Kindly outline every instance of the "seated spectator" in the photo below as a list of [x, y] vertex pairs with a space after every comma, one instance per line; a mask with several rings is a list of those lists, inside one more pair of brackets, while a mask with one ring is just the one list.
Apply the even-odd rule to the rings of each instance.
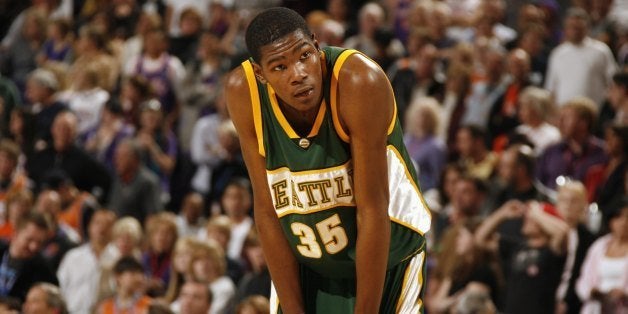
[[213, 298], [210, 313], [215, 314], [229, 313], [233, 305], [232, 304], [236, 289], [234, 284], [229, 277], [226, 276], [226, 265], [223, 250], [213, 242], [208, 242], [194, 253], [190, 266], [190, 271], [193, 279], [207, 284], [212, 292]]
[[[9, 139], [2, 139], [0, 142], [0, 202], [6, 209], [6, 200], [9, 195], [21, 192], [28, 189], [30, 185], [28, 178], [22, 169], [18, 169], [18, 164], [21, 153], [20, 147]], [[6, 216], [2, 219], [6, 221], [7, 217]]]
[[[499, 251], [505, 271], [506, 284], [504, 312], [516, 314], [521, 313], [553, 313], [555, 309], [556, 290], [560, 282], [565, 259], [565, 254], [567, 242], [568, 226], [562, 219], [558, 218], [558, 214], [553, 207], [535, 202], [525, 204], [518, 201], [512, 201], [507, 203], [488, 217], [480, 226], [475, 234], [476, 245], [483, 248]], [[492, 237], [492, 234], [501, 223], [508, 219], [523, 217], [524, 221], [521, 232], [525, 236], [524, 240], [510, 239], [506, 237]]]
[[48, 23], [47, 32], [47, 37], [37, 58], [38, 64], [43, 65], [49, 63], [67, 63], [72, 51], [72, 42], [71, 37], [72, 25], [68, 20], [60, 19], [54, 19]]
[[57, 100], [54, 96], [61, 87], [53, 72], [43, 69], [37, 69], [30, 74], [26, 83], [25, 98], [30, 105], [30, 109], [35, 118], [35, 133], [34, 138], [35, 150], [41, 150], [47, 147], [52, 141], [51, 128], [56, 117], [60, 112], [67, 109], [67, 105]]
[[416, 163], [420, 188], [424, 191], [434, 188], [439, 184], [438, 180], [444, 166], [446, 159], [446, 148], [444, 143], [438, 138], [436, 133], [439, 128], [439, 113], [440, 107], [437, 101], [432, 98], [419, 98], [414, 101], [408, 109], [405, 117], [404, 138], [405, 145], [412, 160]]
[[2, 114], [0, 120], [0, 133], [4, 136], [10, 136], [10, 122], [11, 114], [16, 108], [21, 107], [22, 99], [21, 101], [22, 96], [19, 92], [14, 82], [8, 78], [2, 75], [0, 71], [0, 100], [2, 103]]
[[448, 229], [460, 223], [480, 217], [483, 209], [487, 191], [486, 184], [483, 180], [463, 173], [455, 182], [453, 186], [453, 193], [451, 199], [451, 211], [439, 213], [436, 223], [433, 228], [434, 232], [435, 240], [438, 241], [442, 235]]
[[68, 308], [59, 288], [53, 284], [47, 283], [38, 283], [31, 288], [28, 293], [25, 301], [22, 307], [22, 314], [31, 314], [54, 313], [64, 314], [68, 313]]
[[139, 145], [135, 140], [129, 139], [125, 139], [118, 145], [115, 155], [115, 165], [116, 171], [112, 190], [108, 204], [108, 207], [116, 213], [118, 217], [130, 216], [136, 218], [139, 222], [144, 222], [146, 218], [161, 211], [163, 206], [160, 199], [158, 178], [149, 170], [144, 165], [141, 158], [141, 149]]
[[218, 138], [224, 154], [217, 165], [213, 169], [210, 184], [211, 188], [210, 199], [216, 202], [224, 192], [227, 184], [232, 180], [236, 178], [248, 178], [248, 173], [244, 161], [237, 132], [232, 121], [230, 119], [221, 122], [218, 128]]
[[462, 119], [466, 110], [466, 100], [471, 88], [471, 66], [454, 63], [449, 66], [447, 73], [447, 80], [445, 84], [445, 92], [443, 102], [443, 107], [440, 111], [441, 117], [441, 127], [437, 134], [440, 134], [447, 145], [450, 157], [455, 154], [455, 139], [458, 131], [462, 124]]
[[118, 260], [124, 257], [132, 257], [139, 261], [142, 256], [141, 246], [143, 242], [143, 233], [141, 224], [134, 217], [125, 217], [117, 220], [114, 224], [112, 230], [112, 235], [111, 240], [102, 254], [101, 261], [102, 273], [100, 277], [97, 300], [112, 296], [115, 290], [115, 280], [113, 272], [113, 268]]
[[613, 113], [614, 117], [612, 121], [617, 124], [624, 125], [628, 124], [628, 71], [625, 71], [614, 74], [612, 82], [608, 92], [608, 100], [612, 108]]
[[539, 181], [550, 189], [555, 189], [557, 185], [556, 179], [560, 176], [568, 177], [575, 180], [584, 181], [588, 168], [606, 162], [607, 158], [605, 154], [603, 142], [590, 134], [596, 119], [596, 108], [594, 103], [586, 98], [579, 97], [571, 100], [562, 106], [560, 110], [559, 125], [561, 136], [561, 141], [548, 147], [538, 158], [536, 176]]
[[121, 105], [116, 99], [111, 99], [105, 103], [101, 117], [98, 125], [89, 130], [80, 140], [84, 145], [85, 150], [97, 160], [105, 165], [112, 174], [115, 170], [114, 163], [114, 154], [118, 144], [125, 138], [132, 136], [135, 131], [134, 127], [125, 121]]
[[[213, 241], [225, 252], [228, 251], [229, 244], [231, 240], [232, 230], [232, 223], [230, 218], [224, 215], [213, 216], [207, 223], [206, 229], [199, 233], [199, 239]], [[235, 283], [239, 282], [243, 275], [243, 266], [240, 259], [232, 259], [226, 253], [225, 255], [227, 276]]]
[[35, 149], [36, 121], [34, 116], [26, 107], [17, 107], [12, 110], [10, 114], [9, 127], [7, 138], [9, 138], [15, 142], [20, 148], [22, 152], [27, 159], [31, 157]]
[[184, 199], [179, 215], [177, 215], [176, 220], [179, 236], [197, 236], [201, 230], [206, 226], [206, 219], [204, 216], [204, 201], [202, 195], [191, 191]]
[[119, 96], [120, 106], [121, 104], [124, 120], [126, 123], [132, 126], [137, 130], [140, 124], [140, 113], [144, 103], [152, 98], [154, 93], [148, 81], [142, 76], [136, 75], [122, 80], [121, 89]]
[[8, 195], [5, 201], [6, 218], [2, 225], [0, 225], [0, 240], [10, 241], [16, 227], [20, 225], [24, 218], [31, 212], [34, 201], [33, 198], [33, 193], [27, 189]]
[[16, 314], [20, 313], [21, 308], [21, 304], [20, 300], [10, 297], [0, 296], [0, 309], [3, 313], [12, 314]]
[[98, 86], [109, 92], [113, 91], [119, 75], [119, 67], [118, 62], [107, 50], [107, 41], [105, 31], [93, 25], [84, 25], [79, 29], [77, 38], [75, 44], [75, 51], [77, 55], [68, 72], [68, 78], [72, 80], [76, 72], [86, 68], [94, 68], [96, 73], [98, 73]]
[[98, 288], [102, 271], [102, 259], [104, 250], [111, 239], [112, 227], [115, 221], [115, 214], [108, 210], [101, 209], [94, 212], [89, 222], [87, 230], [88, 242], [67, 252], [62, 261], [57, 271], [61, 292], [67, 301], [68, 310], [72, 313], [89, 313], [93, 308], [97, 301]]
[[146, 293], [155, 297], [164, 295], [171, 276], [171, 268], [172, 254], [178, 235], [175, 217], [172, 213], [162, 212], [149, 218], [146, 222], [146, 236], [148, 246], [142, 256], [142, 263], [148, 279]]
[[498, 263], [489, 253], [474, 245], [473, 232], [479, 223], [467, 220], [452, 227], [443, 235], [437, 258], [437, 264], [431, 279], [436, 280], [437, 289], [428, 299], [428, 308], [431, 313], [448, 313], [460, 303], [462, 296], [471, 291], [481, 291], [490, 295], [493, 303], [497, 303], [497, 296], [500, 289], [500, 275]]
[[83, 137], [92, 128], [96, 127], [101, 118], [103, 107], [110, 97], [110, 93], [98, 86], [98, 76], [97, 69], [93, 67], [87, 67], [75, 70], [73, 74], [72, 82], [68, 90], [59, 93], [58, 99], [67, 104], [69, 108], [76, 116], [78, 121], [77, 130], [77, 137]]
[[[367, 3], [359, 9], [358, 18], [359, 29], [357, 34], [346, 39], [343, 45], [343, 47], [359, 50], [371, 58], [376, 58], [378, 54], [378, 49], [376, 41], [376, 30], [386, 25], [385, 24], [385, 12], [381, 5], [377, 3]], [[397, 39], [393, 40], [387, 48], [392, 52], [392, 56], [397, 57], [403, 55], [404, 51], [402, 43]]]
[[272, 310], [270, 308], [270, 303], [267, 297], [259, 296], [251, 296], [239, 303], [236, 309], [235, 314], [263, 314], [267, 313]]
[[456, 136], [456, 146], [457, 150], [460, 155], [460, 164], [465, 168], [467, 173], [478, 178], [485, 180], [492, 176], [498, 160], [496, 155], [487, 148], [485, 132], [481, 127], [473, 125], [460, 127]]
[[181, 289], [181, 292], [178, 299], [180, 305], [180, 309], [179, 313], [194, 314], [205, 314], [210, 313], [210, 310], [212, 303], [213, 296], [210, 287], [205, 283], [191, 280], [184, 283]]
[[[614, 124], [606, 128], [605, 133], [605, 151], [608, 158], [607, 162], [593, 166], [588, 170], [584, 182], [587, 187], [589, 201], [596, 202], [602, 211], [604, 216], [612, 203], [622, 196], [624, 188], [624, 181], [625, 174], [628, 169], [628, 125], [622, 125]], [[605, 220], [605, 224], [609, 221]]]
[[56, 272], [61, 261], [66, 252], [77, 246], [80, 241], [80, 237], [76, 231], [58, 220], [58, 216], [61, 210], [61, 199], [57, 191], [45, 189], [39, 194], [34, 208], [35, 212], [42, 214], [48, 223], [49, 227], [48, 235], [42, 251], [43, 256], [55, 272]]
[[241, 178], [237, 178], [228, 183], [221, 198], [222, 207], [226, 215], [229, 219], [231, 223], [231, 233], [228, 246], [226, 252], [228, 257], [233, 260], [242, 261], [242, 251], [245, 240], [247, 236], [253, 228], [253, 220], [250, 215], [252, 208], [252, 192], [250, 183], [247, 179]]
[[263, 251], [257, 233], [253, 230], [250, 231], [244, 243], [243, 252], [250, 269], [250, 271], [243, 276], [238, 285], [237, 301], [240, 301], [254, 295], [260, 295], [270, 299], [271, 278]]
[[527, 87], [521, 93], [519, 99], [519, 106], [518, 117], [522, 124], [516, 127], [515, 132], [526, 136], [528, 140], [534, 144], [534, 151], [536, 156], [540, 155], [547, 147], [560, 141], [560, 131], [554, 126], [548, 123], [547, 120], [552, 110], [551, 94], [547, 91], [536, 87]]
[[532, 200], [536, 200], [540, 201], [545, 199], [545, 195], [537, 189], [534, 183], [534, 173], [536, 164], [532, 149], [528, 146], [522, 145], [513, 145], [505, 150], [501, 155], [496, 170], [495, 184], [491, 190], [493, 194], [491, 198], [491, 209], [500, 207], [509, 200], [518, 200], [524, 202]]
[[57, 279], [52, 269], [41, 255], [41, 251], [46, 241], [49, 230], [48, 223], [42, 215], [36, 213], [32, 213], [25, 217], [21, 224], [16, 227], [15, 231], [10, 243], [6, 244], [4, 243], [0, 244], [0, 254], [2, 258], [0, 277], [0, 296], [9, 296], [24, 301], [30, 288], [35, 284], [39, 282], [46, 282], [57, 284]]
[[131, 257], [123, 257], [115, 265], [113, 270], [115, 275], [116, 283], [116, 290], [114, 296], [103, 301], [97, 307], [96, 313], [101, 314], [112, 314], [120, 312], [125, 313], [143, 313], [148, 309], [151, 299], [144, 294], [145, 279], [144, 276], [145, 271], [141, 264], [135, 259]]
[[576, 286], [576, 291], [583, 303], [582, 313], [625, 313], [628, 309], [628, 204], [625, 202], [608, 213], [610, 232], [593, 243], [586, 256]]
[[180, 237], [175, 244], [172, 255], [171, 263], [170, 278], [165, 296], [165, 300], [170, 303], [174, 302], [178, 297], [181, 291], [181, 286], [186, 282], [192, 278], [189, 267], [194, 251], [199, 247], [202, 246], [202, 242], [193, 237]]
[[67, 111], [58, 115], [55, 119], [52, 128], [52, 133], [53, 141], [51, 146], [41, 151], [34, 154], [26, 163], [26, 169], [30, 178], [38, 185], [37, 188], [41, 188], [41, 184], [46, 176], [51, 170], [56, 169], [64, 171], [71, 179], [79, 190], [88, 192], [95, 196], [98, 200], [106, 200], [108, 194], [111, 182], [111, 178], [105, 167], [90, 156], [82, 149], [75, 144], [76, 134], [77, 120], [73, 113]]

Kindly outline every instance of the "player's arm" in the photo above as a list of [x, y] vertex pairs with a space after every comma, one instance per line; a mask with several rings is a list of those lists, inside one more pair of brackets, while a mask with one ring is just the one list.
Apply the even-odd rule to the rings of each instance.
[[380, 305], [386, 270], [390, 243], [390, 220], [388, 216], [389, 195], [386, 150], [387, 142], [387, 133], [394, 111], [394, 101], [392, 92], [385, 74], [376, 64], [359, 54], [354, 54], [348, 58], [339, 75], [338, 113], [342, 124], [349, 136], [354, 170], [353, 183], [357, 212], [357, 239], [356, 248], [357, 286], [356, 313], [378, 313]]
[[284, 313], [303, 313], [304, 309], [298, 273], [298, 264], [291, 250], [280, 225], [270, 197], [270, 192], [267, 184], [264, 159], [259, 153], [257, 140], [255, 132], [248, 85], [243, 70], [239, 67], [230, 74], [225, 87], [225, 94], [228, 110], [239, 135], [240, 143], [253, 188], [254, 200], [254, 216], [262, 247], [266, 257], [268, 266]]

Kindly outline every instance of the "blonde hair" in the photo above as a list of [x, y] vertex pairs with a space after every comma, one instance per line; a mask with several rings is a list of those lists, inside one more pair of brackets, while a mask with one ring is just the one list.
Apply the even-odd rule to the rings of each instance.
[[535, 112], [544, 120], [548, 117], [549, 113], [553, 112], [553, 104], [551, 94], [550, 92], [544, 89], [537, 87], [531, 86], [525, 88], [521, 93], [519, 99], [521, 106], [526, 106], [530, 109]]
[[231, 237], [231, 232], [232, 224], [230, 218], [225, 215], [220, 215], [212, 218], [208, 221], [206, 226], [206, 230], [213, 228], [217, 231], [226, 236], [226, 237], [229, 241]]
[[[405, 117], [405, 126], [406, 132], [418, 136], [421, 132], [424, 135], [436, 135], [440, 122], [439, 110], [441, 106], [435, 98], [429, 97], [420, 97], [412, 102], [407, 110]], [[425, 117], [419, 130], [419, 122], [418, 124], [419, 115], [424, 115]]]
[[558, 193], [559, 195], [566, 192], [572, 193], [575, 195], [577, 195], [581, 202], [586, 205], [588, 203], [587, 196], [587, 192], [586, 188], [582, 182], [578, 181], [568, 181], [562, 185], [558, 187]]
[[207, 258], [211, 260], [215, 271], [218, 277], [225, 275], [226, 271], [226, 260], [225, 253], [221, 247], [214, 241], [209, 240], [211, 241], [201, 242], [199, 246], [194, 250], [190, 264], [190, 268], [189, 272], [194, 275], [193, 266], [195, 262], [201, 259]]
[[571, 99], [565, 103], [562, 107], [564, 109], [570, 109], [574, 111], [580, 119], [587, 121], [589, 132], [593, 127], [597, 118], [597, 107], [594, 101], [587, 97], [582, 96], [578, 96]]
[[139, 245], [141, 242], [143, 237], [143, 233], [141, 225], [138, 220], [132, 217], [125, 217], [118, 220], [114, 225], [112, 229], [112, 235], [114, 239], [119, 237], [123, 235], [128, 235], [132, 238], [136, 245]]
[[239, 303], [236, 309], [236, 314], [244, 313], [244, 309], [247, 307], [253, 309], [256, 314], [262, 314], [269, 313], [270, 309], [270, 305], [269, 300], [265, 297], [261, 295], [254, 295], [249, 297], [248, 297]]

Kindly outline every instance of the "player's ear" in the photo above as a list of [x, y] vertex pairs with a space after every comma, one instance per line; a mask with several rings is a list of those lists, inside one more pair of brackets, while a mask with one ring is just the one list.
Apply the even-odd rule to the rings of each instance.
[[312, 34], [311, 37], [311, 39], [316, 49], [320, 51], [320, 46], [315, 34]]
[[261, 66], [255, 62], [251, 62], [252, 66], [256, 79], [261, 83], [266, 85], [267, 81], [264, 77], [262, 73]]

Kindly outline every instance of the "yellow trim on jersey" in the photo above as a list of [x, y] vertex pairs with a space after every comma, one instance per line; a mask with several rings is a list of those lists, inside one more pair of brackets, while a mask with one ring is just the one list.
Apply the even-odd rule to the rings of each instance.
[[410, 224], [390, 215], [389, 216], [389, 217], [391, 221], [409, 229], [417, 233], [422, 236], [424, 236], [424, 232], [421, 231], [416, 227]]
[[312, 174], [325, 173], [338, 170], [345, 168], [349, 168], [348, 167], [351, 162], [350, 160], [342, 164], [337, 166], [325, 168], [308, 170], [300, 171], [293, 171], [291, 170], [287, 167], [282, 167], [271, 170], [266, 170], [267, 175], [268, 174], [273, 174], [280, 173], [286, 171], [287, 171], [294, 175], [307, 175]]
[[394, 145], [388, 145], [386, 148], [391, 150], [397, 157], [404, 167], [407, 179], [411, 182], [413, 187], [418, 195], [421, 202], [429, 216], [431, 221], [431, 213], [428, 206], [425, 201], [422, 194], [419, 189], [416, 182], [413, 179], [408, 168], [408, 166], [400, 153]]
[[263, 137], [262, 119], [261, 110], [261, 105], [257, 83], [253, 69], [251, 64], [248, 60], [244, 62], [243, 61], [242, 66], [244, 70], [248, 85], [250, 94], [253, 116], [254, 124], [258, 145], [258, 151], [261, 156], [265, 157], [265, 151]]
[[409, 275], [412, 265], [413, 264], [409, 263], [408, 264], [404, 273], [404, 277], [401, 288], [401, 294], [397, 301], [396, 309], [395, 312], [399, 314], [400, 310], [401, 305], [407, 296], [406, 292], [405, 294], [406, 289], [409, 279]]
[[[276, 118], [281, 126], [290, 138], [295, 139], [301, 138], [294, 130], [287, 120], [280, 107], [279, 106], [275, 91], [269, 84], [267, 88], [272, 109], [274, 113]], [[326, 107], [324, 99], [323, 99], [316, 117], [315, 122], [307, 137], [312, 137], [317, 135], [323, 122], [326, 111]]]
[[350, 140], [348, 135], [342, 127], [338, 116], [337, 101], [337, 97], [338, 79], [340, 70], [342, 66], [348, 57], [353, 54], [359, 51], [350, 49], [342, 52], [338, 57], [334, 65], [332, 72], [330, 86], [330, 104], [332, 112], [332, 120], [336, 131], [341, 140], [349, 144]]
[[[397, 107], [396, 100], [394, 100], [394, 92], [393, 95], [393, 113], [392, 117], [388, 130], [387, 135], [389, 135], [390, 136], [394, 130], [397, 114]], [[392, 87], [390, 87], [391, 89], [392, 92]]]
[[337, 203], [330, 206], [327, 206], [314, 209], [310, 209], [290, 208], [282, 210], [275, 210], [279, 219], [290, 214], [298, 214], [302, 215], [311, 214], [323, 211], [329, 210], [340, 207], [356, 207], [355, 203]]

